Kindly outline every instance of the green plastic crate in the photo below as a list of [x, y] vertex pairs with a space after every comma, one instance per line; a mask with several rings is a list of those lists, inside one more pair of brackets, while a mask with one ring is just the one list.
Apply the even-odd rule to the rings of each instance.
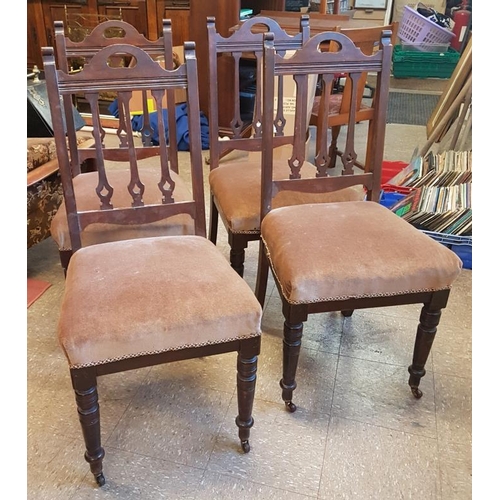
[[393, 52], [393, 65], [392, 69], [394, 78], [450, 78], [460, 58], [460, 53], [450, 47], [446, 52], [424, 52], [409, 50], [402, 50], [401, 45], [395, 45]]

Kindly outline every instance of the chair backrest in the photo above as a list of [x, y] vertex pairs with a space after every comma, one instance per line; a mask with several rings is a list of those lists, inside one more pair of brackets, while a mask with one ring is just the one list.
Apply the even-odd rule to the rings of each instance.
[[[243, 23], [227, 39], [216, 32], [215, 18], [211, 17], [207, 18], [209, 65], [209, 105], [210, 165], [212, 170], [218, 166], [220, 158], [229, 150], [260, 151], [261, 147], [262, 99], [261, 81], [262, 77], [262, 30], [273, 33], [276, 51], [284, 55], [289, 50], [299, 49], [309, 37], [309, 16], [303, 15], [300, 20], [300, 32], [292, 36], [282, 29], [278, 23], [272, 19], [261, 16], [252, 17]], [[245, 62], [250, 62], [250, 69], [254, 100], [251, 106], [251, 118], [245, 120], [242, 116], [242, 93], [245, 89], [245, 82], [240, 69]], [[227, 102], [221, 91], [218, 68], [223, 65], [225, 75], [230, 74], [234, 86], [234, 102]], [[231, 113], [230, 129], [221, 131], [219, 121], [221, 107]], [[283, 93], [283, 83], [281, 78], [277, 90]], [[222, 134], [231, 140], [222, 140]]]
[[[367, 199], [379, 201], [381, 176], [392, 51], [389, 32], [383, 32], [380, 41], [380, 50], [370, 56], [365, 55], [347, 36], [337, 32], [324, 32], [311, 38], [289, 58], [282, 57], [275, 51], [271, 33], [264, 34], [264, 100], [262, 154], [262, 196], [261, 217], [265, 216], [270, 210], [273, 197], [280, 191], [318, 192], [318, 190], [336, 190], [355, 185], [363, 185], [367, 192]], [[355, 88], [364, 71], [377, 74], [377, 84], [374, 99], [374, 119], [376, 131], [370, 163], [365, 166], [365, 171], [359, 174], [353, 170], [357, 155], [354, 146], [354, 136], [356, 121], [356, 95], [351, 96], [345, 148], [342, 156], [343, 168], [341, 176], [330, 176], [326, 173], [329, 162], [328, 118], [329, 100], [333, 83], [339, 73], [345, 73]], [[292, 75], [296, 86], [296, 91], [293, 151], [288, 160], [290, 168], [290, 179], [275, 181], [272, 174], [273, 165], [271, 148], [276, 127], [276, 105], [274, 101], [276, 75]], [[307, 146], [306, 141], [308, 130], [307, 104], [308, 94], [307, 81], [310, 74], [322, 74], [321, 94], [319, 105], [319, 123], [317, 129], [317, 153], [314, 160], [317, 171], [316, 178], [301, 178], [301, 167], [307, 159]], [[336, 42], [338, 49], [334, 52], [321, 50], [321, 46], [329, 42]]]
[[[73, 252], [82, 247], [81, 232], [91, 224], [149, 224], [180, 214], [186, 214], [193, 219], [195, 233], [206, 236], [206, 228], [203, 189], [200, 116], [198, 89], [197, 64], [193, 42], [185, 42], [185, 62], [174, 70], [164, 69], [143, 50], [130, 44], [116, 44], [107, 46], [96, 53], [80, 72], [72, 74], [57, 69], [53, 47], [43, 47], [44, 67], [60, 170]], [[73, 176], [71, 170], [71, 154], [67, 147], [63, 120], [65, 103], [62, 97], [76, 94], [83, 95], [90, 108], [95, 146], [84, 151], [95, 159], [97, 174], [95, 194], [100, 210], [83, 210], [76, 202]], [[192, 200], [178, 202], [177, 195], [178, 187], [172, 179], [171, 170], [172, 157], [166, 143], [175, 137], [175, 132], [168, 128], [166, 114], [162, 103], [166, 90], [185, 89], [187, 96], [187, 116], [190, 142], [191, 180]], [[159, 141], [159, 147], [145, 145], [134, 133], [134, 125], [130, 109], [132, 91], [149, 89], [156, 103]], [[116, 92], [120, 116], [120, 128], [110, 134], [101, 123], [102, 117], [99, 107], [99, 96], [101, 92]], [[117, 195], [111, 183], [116, 162], [129, 168], [130, 180], [125, 194], [129, 202], [112, 204]], [[158, 157], [157, 184], [153, 187], [154, 193], [144, 189], [146, 182], [141, 181], [140, 159], [149, 158], [152, 153]], [[112, 67], [109, 62], [119, 54], [126, 54], [136, 63], [126, 67]], [[151, 120], [150, 114], [146, 107], [143, 120]], [[68, 134], [75, 134], [74, 130], [68, 130]]]
[[[171, 32], [171, 20], [163, 19], [163, 36], [154, 41], [148, 39], [132, 25], [124, 21], [118, 20], [108, 20], [99, 24], [82, 40], [78, 42], [73, 41], [65, 35], [63, 21], [54, 21], [56, 54], [59, 68], [68, 72], [68, 59], [81, 58], [84, 64], [88, 62], [103, 47], [120, 43], [126, 43], [139, 47], [153, 57], [168, 54], [172, 54], [173, 46]], [[167, 58], [165, 62], [167, 69], [173, 69], [172, 58]]]
[[[104, 47], [121, 43], [133, 45], [147, 52], [152, 58], [162, 62], [167, 69], [174, 69], [176, 65], [174, 58], [171, 23], [171, 19], [163, 19], [163, 36], [154, 41], [149, 40], [132, 25], [124, 21], [118, 20], [111, 20], [100, 23], [81, 41], [75, 42], [65, 35], [64, 23], [60, 21], [54, 21], [55, 45], [58, 68], [68, 74], [71, 70], [69, 61], [76, 59], [80, 61], [83, 66], [89, 62], [96, 53]], [[70, 134], [68, 144], [72, 154], [72, 167], [73, 175], [81, 174], [81, 164], [87, 159], [80, 154], [76, 144], [70, 139], [74, 134]], [[64, 96], [66, 113], [65, 119], [68, 127], [74, 130], [75, 126], [73, 114], [69, 102], [75, 97], [69, 96]], [[121, 66], [130, 62], [126, 54], [117, 54], [109, 61], [112, 65]], [[143, 122], [142, 138], [145, 143], [150, 145], [152, 132], [150, 123]], [[173, 91], [169, 90], [166, 95], [167, 109], [175, 109], [175, 96]], [[177, 158], [177, 141], [172, 141], [169, 145], [172, 158]], [[175, 113], [169, 113], [168, 122], [170, 129], [176, 129]], [[142, 91], [142, 110], [146, 109], [148, 105], [148, 97], [146, 91]], [[174, 162], [171, 168], [178, 173], [178, 165]]]

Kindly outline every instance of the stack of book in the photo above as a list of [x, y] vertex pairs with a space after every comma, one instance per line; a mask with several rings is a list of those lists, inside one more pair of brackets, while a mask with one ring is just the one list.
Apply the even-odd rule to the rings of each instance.
[[446, 234], [461, 236], [472, 236], [472, 209], [471, 196], [472, 174], [472, 151], [448, 151], [443, 153], [429, 153], [425, 158], [415, 157], [408, 166], [389, 181], [389, 185], [409, 188], [410, 192], [392, 206], [391, 210], [419, 229]]

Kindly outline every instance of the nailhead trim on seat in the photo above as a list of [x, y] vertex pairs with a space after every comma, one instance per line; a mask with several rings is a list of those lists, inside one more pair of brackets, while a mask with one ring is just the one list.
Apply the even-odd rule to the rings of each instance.
[[[323, 297], [312, 301], [291, 301], [286, 298], [286, 301], [290, 304], [294, 305], [303, 304], [308, 304], [332, 301], [337, 301], [354, 299], [384, 297], [389, 297], [413, 293], [435, 292], [441, 290], [451, 289], [451, 286], [441, 289], [431, 289], [403, 290], [396, 293], [367, 294], [363, 294], [354, 296]], [[274, 277], [276, 275], [272, 263], [269, 258], [269, 253], [268, 248], [264, 240], [262, 238], [270, 266], [273, 270]], [[276, 276], [276, 282], [277, 281], [284, 297], [286, 296], [283, 285]]]
[[113, 358], [108, 358], [102, 361], [96, 362], [76, 364], [77, 365], [70, 365], [70, 369], [77, 369], [91, 367], [123, 360], [142, 356], [158, 354], [171, 351], [176, 351], [185, 349], [225, 343], [234, 341], [247, 339], [261, 336], [260, 332], [248, 335], [215, 341], [209, 341], [202, 343], [189, 345], [189, 344], [162, 350], [146, 351], [134, 354], [126, 355]]

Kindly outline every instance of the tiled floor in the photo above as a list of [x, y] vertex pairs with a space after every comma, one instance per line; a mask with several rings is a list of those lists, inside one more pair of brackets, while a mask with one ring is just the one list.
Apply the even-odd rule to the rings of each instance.
[[[449, 304], [443, 314], [422, 386], [424, 398], [415, 400], [406, 383], [420, 307], [414, 306], [358, 311], [348, 320], [337, 313], [312, 316], [305, 326], [294, 401], [299, 407], [295, 414], [286, 413], [280, 392], [282, 322], [279, 299], [274, 286], [270, 286], [263, 319], [262, 351], [260, 355], [250, 454], [241, 454], [235, 423], [235, 355], [229, 354], [101, 377], [99, 386], [106, 485], [99, 489], [83, 457], [84, 448], [66, 361], [58, 345], [55, 332], [64, 282], [55, 244], [49, 239], [28, 251], [27, 276], [49, 281], [52, 285], [28, 310], [28, 411], [27, 497], [35, 500], [132, 499], [329, 499], [391, 500], [417, 498], [428, 500], [464, 500], [472, 498], [472, 422], [472, 271], [464, 269], [452, 292]], [[425, 127], [388, 125], [385, 159], [408, 161], [415, 147], [425, 142]], [[247, 252], [246, 280], [253, 289], [257, 263], [257, 242]], [[220, 227], [218, 247], [228, 257], [225, 231]]]

